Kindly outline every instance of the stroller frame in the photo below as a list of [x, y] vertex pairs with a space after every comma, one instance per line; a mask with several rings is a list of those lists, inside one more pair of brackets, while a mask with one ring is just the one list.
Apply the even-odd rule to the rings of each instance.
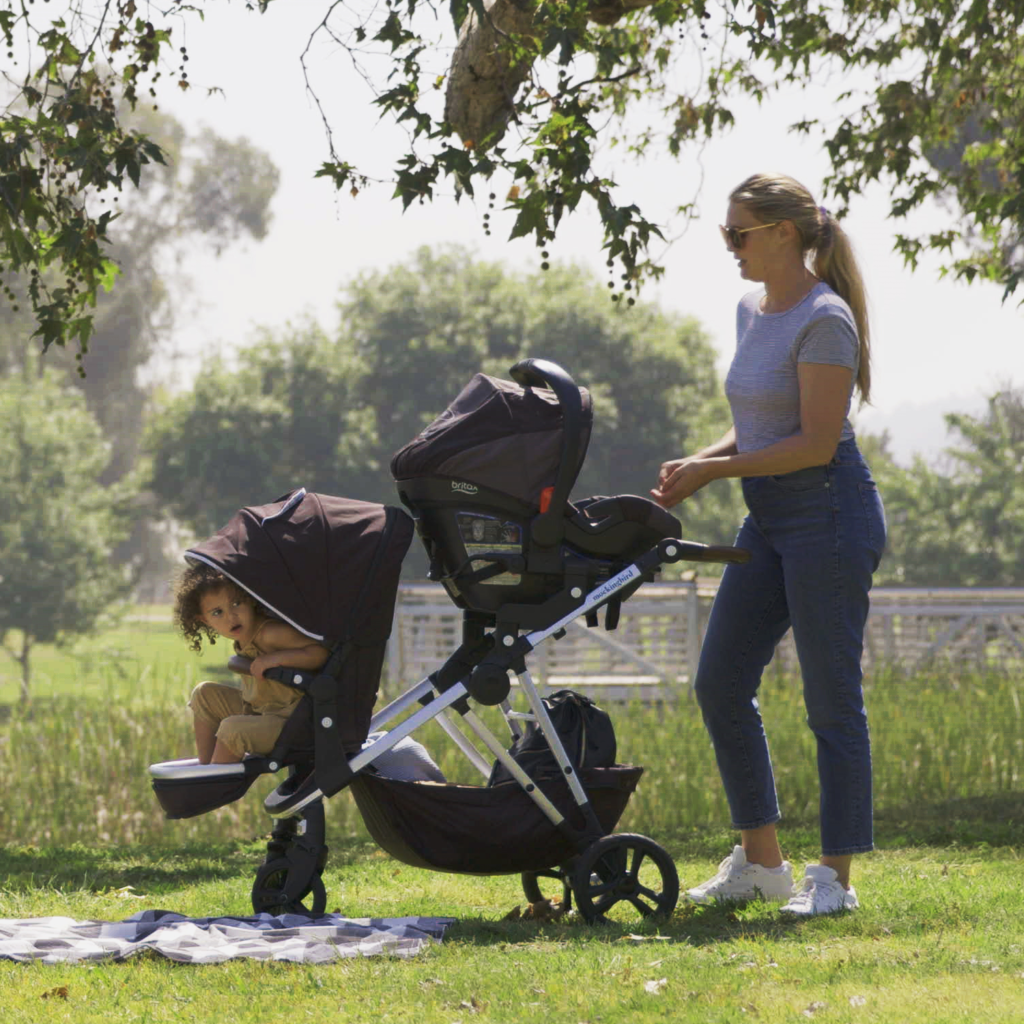
[[[616, 904], [627, 903], [642, 917], [670, 915], [678, 900], [679, 880], [671, 856], [645, 835], [612, 832], [623, 805], [610, 813], [598, 814], [579, 768], [571, 759], [554, 725], [525, 661], [542, 642], [563, 637], [567, 625], [582, 614], [595, 626], [598, 609], [605, 608], [606, 628], [615, 628], [619, 604], [666, 564], [681, 561], [746, 561], [747, 553], [736, 548], [714, 547], [678, 539], [678, 535], [664, 538], [587, 591], [587, 573], [565, 573], [564, 585], [537, 604], [510, 604], [494, 611], [473, 607], [471, 595], [464, 608], [462, 645], [440, 667], [371, 717], [369, 732], [376, 732], [418, 704], [422, 705], [383, 736], [330, 766], [319, 742], [334, 726], [322, 696], [338, 683], [332, 676], [346, 654], [339, 643], [318, 675], [279, 667], [265, 674], [309, 694], [314, 699], [317, 741], [314, 774], [291, 767], [291, 776], [268, 797], [264, 806], [277, 821], [251, 892], [254, 911], [324, 913], [327, 894], [321, 877], [327, 857], [323, 800], [351, 784], [359, 803], [359, 781], [379, 757], [434, 719], [486, 780], [493, 767], [458, 725], [459, 719], [509, 775], [563, 840], [558, 864], [520, 870], [524, 892], [531, 903], [543, 898], [538, 879], [547, 876], [560, 882], [563, 910], [575, 905], [584, 921], [600, 921]], [[551, 572], [563, 544], [569, 492], [581, 461], [579, 390], [560, 366], [543, 360], [523, 360], [511, 369], [512, 378], [525, 387], [550, 386], [564, 412], [565, 438], [551, 505], [535, 517], [527, 557], [515, 560], [503, 552], [477, 554], [460, 572], [472, 585], [488, 575], [472, 565], [491, 562], [500, 571]], [[519, 765], [470, 704], [499, 708], [513, 742], [522, 736], [521, 723], [530, 723], [542, 733], [559, 768], [568, 800], [544, 788]], [[159, 780], [231, 778], [241, 781], [240, 793], [258, 776], [287, 766], [274, 754], [248, 757], [237, 765], [199, 765], [193, 760], [151, 766], [159, 796]], [[517, 712], [509, 702], [512, 672], [530, 710]], [[646, 859], [658, 870], [658, 882], [639, 873]], [[417, 511], [407, 492], [418, 489], [399, 482], [401, 497]], [[411, 863], [419, 862], [396, 851], [375, 835], [384, 848]], [[633, 768], [629, 793], [643, 770]], [[601, 816], [612, 821], [612, 829], [602, 826]], [[432, 578], [440, 578], [439, 568], [432, 564]]]

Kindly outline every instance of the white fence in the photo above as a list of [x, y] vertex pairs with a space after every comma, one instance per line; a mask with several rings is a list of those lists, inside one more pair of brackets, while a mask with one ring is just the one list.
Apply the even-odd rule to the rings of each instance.
[[[602, 624], [590, 630], [581, 619], [573, 622], [562, 640], [542, 643], [528, 661], [535, 680], [550, 688], [569, 687], [616, 700], [638, 697], [643, 700], [670, 699], [692, 680], [708, 613], [718, 583], [714, 579], [694, 582], [646, 585], [624, 604], [618, 628], [608, 633]], [[909, 670], [940, 660], [979, 667], [1024, 668], [1024, 589], [955, 589], [876, 588], [872, 592], [864, 655], [865, 669], [888, 662]], [[389, 691], [393, 693], [422, 678], [442, 664], [461, 642], [462, 615], [438, 584], [409, 584], [401, 586], [388, 654]], [[789, 671], [798, 665], [790, 633], [781, 642], [769, 670]]]

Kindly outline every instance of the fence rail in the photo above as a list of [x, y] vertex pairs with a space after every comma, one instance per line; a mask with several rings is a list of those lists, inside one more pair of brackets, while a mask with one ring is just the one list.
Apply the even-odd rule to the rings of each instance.
[[[718, 584], [714, 579], [648, 585], [623, 604], [618, 630], [610, 632], [574, 621], [561, 641], [542, 643], [529, 661], [535, 680], [552, 689], [566, 686], [615, 700], [637, 697], [643, 700], [670, 699], [693, 680], [708, 614]], [[910, 671], [937, 660], [979, 667], [1024, 668], [1024, 588], [974, 589], [875, 588], [871, 596], [871, 608], [865, 636], [864, 666], [867, 670], [882, 664], [896, 664]], [[462, 616], [439, 585], [407, 584], [400, 586], [393, 632], [388, 651], [388, 680], [392, 690], [406, 686], [438, 668], [460, 643]], [[795, 671], [797, 660], [791, 633], [777, 647], [770, 670]]]

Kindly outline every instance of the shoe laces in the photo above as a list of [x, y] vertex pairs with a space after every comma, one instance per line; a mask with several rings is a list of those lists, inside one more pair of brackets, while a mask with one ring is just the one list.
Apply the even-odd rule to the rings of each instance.
[[813, 908], [816, 895], [818, 891], [827, 898], [833, 889], [842, 889], [841, 885], [837, 882], [805, 876], [802, 880], [801, 887], [792, 898], [791, 902], [799, 905]]
[[738, 866], [734, 863], [734, 855], [729, 855], [722, 860], [719, 866], [717, 873], [712, 881], [717, 882], [725, 881], [733, 877], [740, 876], [748, 865], [746, 864]]

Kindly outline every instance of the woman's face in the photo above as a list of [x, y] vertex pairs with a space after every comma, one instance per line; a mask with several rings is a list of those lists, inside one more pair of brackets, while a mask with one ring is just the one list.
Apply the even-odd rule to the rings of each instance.
[[[780, 241], [775, 226], [768, 227], [743, 205], [732, 201], [729, 206], [724, 227], [728, 229], [736, 229], [741, 232], [739, 239], [741, 244], [737, 247], [727, 240], [726, 245], [729, 251], [737, 261], [742, 278], [760, 283], [766, 279], [766, 271], [778, 257]], [[753, 228], [757, 230], [744, 230]]]

